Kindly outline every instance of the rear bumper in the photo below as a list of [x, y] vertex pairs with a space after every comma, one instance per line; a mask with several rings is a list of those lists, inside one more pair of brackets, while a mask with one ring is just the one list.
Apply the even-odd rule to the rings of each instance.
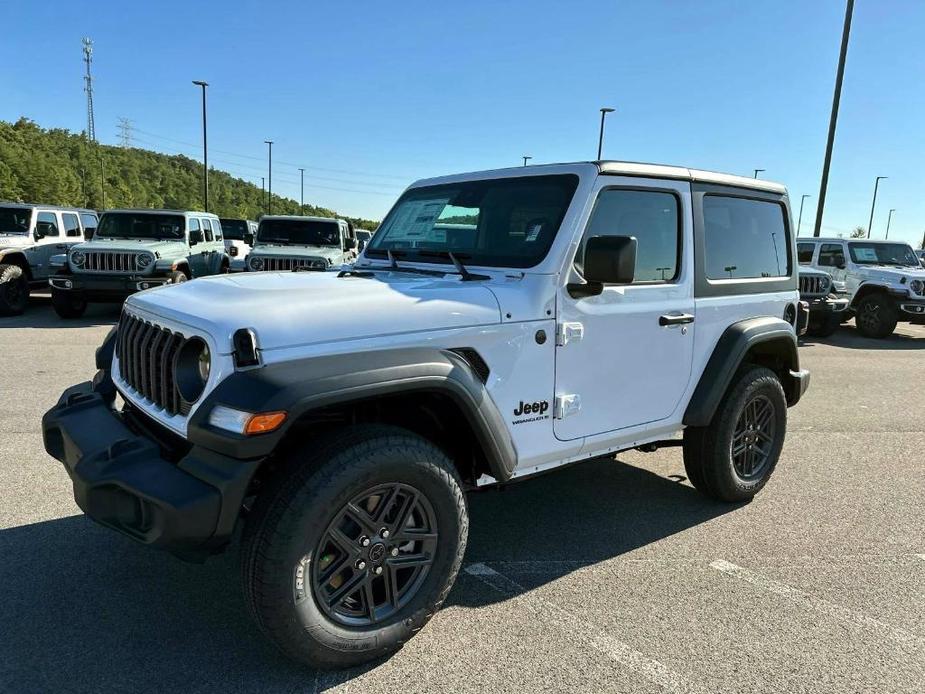
[[168, 449], [127, 413], [116, 412], [112, 406], [113, 389], [107, 373], [101, 372], [93, 383], [83, 383], [65, 390], [57, 404], [43, 416], [42, 427], [46, 451], [63, 464], [73, 483], [75, 502], [89, 517], [142, 543], [166, 549], [183, 558], [197, 560], [221, 550], [229, 541], [252, 477], [261, 460], [238, 460], [195, 445], [177, 460], [167, 459]]
[[133, 275], [119, 276], [84, 274], [55, 275], [49, 279], [49, 284], [56, 290], [82, 292], [88, 300], [104, 301], [122, 299], [134, 292], [170, 283], [169, 278], [161, 276], [153, 276]]

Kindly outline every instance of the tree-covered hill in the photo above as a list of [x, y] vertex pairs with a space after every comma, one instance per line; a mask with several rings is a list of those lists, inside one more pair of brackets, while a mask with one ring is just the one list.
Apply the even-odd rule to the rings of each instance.
[[[99, 209], [121, 207], [140, 207], [202, 210], [202, 164], [182, 155], [167, 155], [137, 148], [124, 148], [90, 143], [84, 136], [61, 129], [43, 129], [28, 119], [22, 118], [15, 123], [0, 121], [0, 200], [81, 206]], [[223, 216], [256, 219], [264, 210], [263, 191], [253, 184], [210, 167], [209, 184], [210, 211]], [[299, 202], [273, 194], [272, 209], [275, 214], [299, 214]], [[335, 217], [334, 211], [306, 203], [303, 214]], [[378, 222], [355, 218], [348, 218], [358, 227], [374, 230]], [[101, 180], [105, 180], [105, 201], [102, 189]]]

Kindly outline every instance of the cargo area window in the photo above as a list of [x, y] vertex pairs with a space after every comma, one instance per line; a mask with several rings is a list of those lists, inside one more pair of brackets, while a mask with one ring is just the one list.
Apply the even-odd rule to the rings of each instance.
[[705, 271], [707, 278], [713, 280], [788, 277], [791, 271], [790, 244], [784, 206], [778, 202], [713, 194], [703, 196], [704, 242]]

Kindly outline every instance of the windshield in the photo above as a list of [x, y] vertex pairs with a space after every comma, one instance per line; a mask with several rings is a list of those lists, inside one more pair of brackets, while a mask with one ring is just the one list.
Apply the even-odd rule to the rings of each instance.
[[543, 259], [550, 248], [578, 184], [578, 176], [569, 174], [474, 181], [415, 189], [404, 194], [376, 232], [366, 251], [367, 255], [380, 258], [393, 250], [393, 256], [423, 262], [450, 263], [444, 254], [451, 252], [459, 259], [475, 265], [502, 267], [532, 267]]
[[849, 246], [849, 252], [854, 263], [862, 265], [895, 265], [916, 267], [920, 266], [913, 250], [908, 244], [898, 243], [874, 243], [852, 242]]
[[332, 246], [341, 247], [339, 226], [335, 220], [327, 221], [292, 219], [267, 219], [260, 221], [257, 234], [257, 241], [264, 243], [279, 243], [299, 245]]
[[120, 212], [107, 212], [102, 215], [95, 237], [106, 238], [157, 239], [183, 239], [185, 235], [185, 220], [182, 215]]
[[15, 233], [20, 234], [28, 233], [31, 224], [32, 208], [6, 207], [0, 207], [0, 233]]
[[220, 218], [220, 222], [225, 239], [236, 240], [244, 240], [244, 235], [247, 231], [247, 224], [245, 220]]

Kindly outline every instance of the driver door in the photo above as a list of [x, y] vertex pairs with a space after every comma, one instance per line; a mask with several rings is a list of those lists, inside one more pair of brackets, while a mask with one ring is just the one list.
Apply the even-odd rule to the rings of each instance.
[[68, 247], [62, 235], [63, 226], [59, 212], [47, 210], [37, 212], [35, 231], [41, 232], [43, 236], [36, 240], [36, 245], [25, 252], [29, 261], [34, 279], [43, 279], [50, 276], [49, 268], [51, 256], [67, 252]]

